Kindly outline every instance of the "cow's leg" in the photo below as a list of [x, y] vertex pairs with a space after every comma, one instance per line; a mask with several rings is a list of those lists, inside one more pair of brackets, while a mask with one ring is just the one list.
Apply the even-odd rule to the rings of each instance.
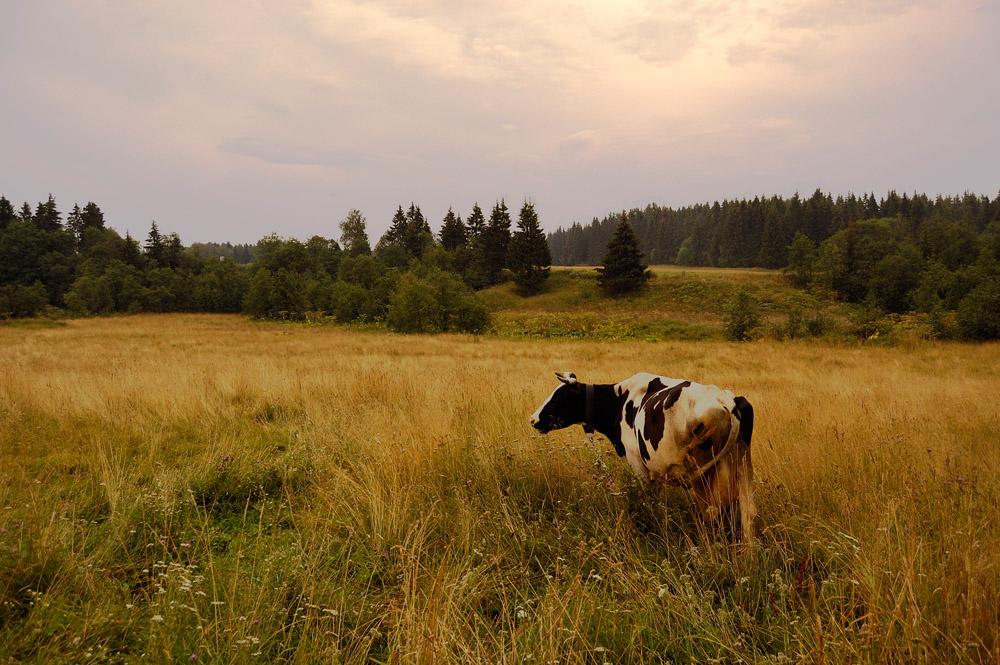
[[743, 541], [748, 545], [754, 538], [754, 522], [757, 515], [757, 510], [753, 495], [753, 471], [750, 447], [741, 445], [738, 466], [739, 501]]
[[649, 470], [643, 462], [638, 452], [633, 452], [627, 449], [626, 458], [634, 474], [640, 479], [648, 483], [652, 481]]

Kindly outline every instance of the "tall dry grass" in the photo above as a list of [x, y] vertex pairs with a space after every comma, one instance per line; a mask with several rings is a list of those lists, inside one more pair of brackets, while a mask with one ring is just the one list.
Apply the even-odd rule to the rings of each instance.
[[[0, 328], [0, 658], [28, 662], [111, 661], [525, 663], [684, 662], [995, 662], [1000, 659], [998, 483], [997, 347], [931, 344], [905, 349], [785, 344], [519, 342], [461, 336], [411, 337], [289, 325], [261, 325], [230, 316], [143, 316], [85, 320], [42, 329]], [[742, 548], [729, 532], [705, 532], [681, 490], [658, 499], [635, 482], [604, 440], [589, 441], [578, 427], [537, 438], [526, 419], [553, 387], [556, 370], [573, 370], [585, 381], [612, 382], [642, 370], [717, 384], [746, 395], [756, 407], [754, 450], [761, 537], [753, 548]]]

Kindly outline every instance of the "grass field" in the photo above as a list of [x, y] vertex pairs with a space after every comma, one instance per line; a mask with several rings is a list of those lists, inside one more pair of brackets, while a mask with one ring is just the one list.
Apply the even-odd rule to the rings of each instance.
[[756, 269], [685, 268], [674, 266], [652, 266], [653, 281], [639, 294], [617, 299], [603, 298], [593, 267], [554, 267], [542, 293], [530, 298], [519, 297], [512, 282], [481, 292], [493, 314], [493, 332], [501, 337], [528, 339], [572, 339], [610, 341], [681, 339], [691, 341], [722, 340], [724, 312], [738, 289], [746, 289], [758, 301], [763, 324], [759, 332], [762, 337], [785, 337], [789, 313], [801, 320], [821, 320], [828, 332], [834, 332], [834, 324], [849, 317], [850, 309], [832, 301], [829, 295], [815, 294], [792, 287], [780, 272]]
[[[996, 399], [1000, 386], [997, 345], [922, 344], [904, 348], [785, 343], [540, 341], [466, 336], [408, 336], [289, 324], [258, 324], [236, 316], [146, 316], [0, 327], [0, 662], [421, 663], [983, 663], [1000, 661], [1000, 440]], [[692, 516], [690, 499], [679, 489], [658, 500], [638, 485], [604, 439], [589, 441], [578, 427], [538, 438], [526, 419], [554, 387], [556, 370], [574, 370], [583, 381], [612, 382], [643, 369], [725, 386], [749, 397], [756, 410], [754, 449], [760, 539], [744, 548], [728, 532], [705, 531]]]

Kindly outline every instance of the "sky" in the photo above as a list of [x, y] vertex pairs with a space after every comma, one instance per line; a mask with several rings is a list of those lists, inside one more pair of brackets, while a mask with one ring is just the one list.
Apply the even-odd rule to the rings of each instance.
[[808, 0], [759, 1], [533, 0], [4, 0], [0, 28], [0, 192], [18, 207], [54, 196], [62, 213], [93, 200], [102, 208], [109, 226], [142, 239], [154, 220], [162, 232], [178, 232], [183, 242], [254, 242], [272, 232], [284, 237], [339, 237], [338, 223], [355, 207], [366, 217], [372, 244], [387, 228], [398, 205], [418, 204], [436, 231], [449, 207], [466, 217], [477, 201], [486, 213], [503, 197], [514, 216], [524, 201], [532, 201], [546, 231], [652, 203], [674, 207], [753, 196], [890, 191], [998, 196], [1000, 182], [1000, 0], [880, 1]]

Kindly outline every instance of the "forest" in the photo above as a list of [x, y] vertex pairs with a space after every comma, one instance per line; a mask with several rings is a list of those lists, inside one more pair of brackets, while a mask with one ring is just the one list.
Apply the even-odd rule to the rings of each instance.
[[365, 218], [355, 209], [339, 224], [340, 240], [316, 235], [304, 241], [269, 234], [254, 245], [198, 242], [186, 248], [176, 233], [162, 233], [154, 221], [143, 242], [109, 228], [97, 204], [76, 205], [63, 217], [54, 198], [18, 209], [5, 197], [0, 197], [0, 318], [28, 317], [56, 311], [77, 315], [149, 312], [240, 312], [255, 317], [281, 319], [333, 318], [339, 322], [383, 322], [398, 331], [485, 330], [490, 316], [477, 291], [513, 279], [523, 296], [542, 290], [550, 265], [598, 265], [604, 261], [615, 224], [625, 215], [649, 264], [784, 269], [792, 283], [883, 314], [916, 314], [931, 324], [938, 338], [981, 340], [1000, 339], [1000, 199], [973, 194], [931, 198], [924, 194], [833, 196], [818, 190], [809, 199], [777, 196], [673, 208], [650, 205], [544, 235], [532, 203], [524, 201], [513, 233], [510, 211], [501, 199], [486, 216], [477, 203], [465, 220], [449, 208], [435, 235], [418, 205], [399, 206], [386, 233], [371, 248]]
[[[784, 269], [798, 287], [828, 291], [838, 299], [890, 314], [917, 313], [930, 319], [939, 338], [994, 339], [1000, 337], [1000, 194], [994, 199], [968, 192], [960, 196], [899, 195], [893, 190], [881, 199], [874, 194], [834, 196], [817, 189], [810, 198], [773, 196], [702, 204], [676, 209], [654, 205], [624, 213], [638, 237], [640, 249], [651, 264]], [[554, 265], [600, 265], [620, 214], [612, 214], [584, 226], [577, 223], [548, 235]]]
[[270, 234], [251, 246], [213, 243], [184, 247], [177, 233], [162, 233], [154, 220], [143, 244], [126, 233], [124, 238], [107, 225], [98, 204], [74, 205], [64, 222], [53, 195], [33, 208], [27, 202], [17, 211], [6, 197], [0, 197], [0, 318], [23, 318], [60, 310], [75, 315], [152, 312], [188, 312], [243, 313], [254, 317], [292, 320], [334, 317], [339, 323], [384, 321], [391, 329], [403, 332], [461, 331], [480, 332], [488, 325], [489, 313], [475, 291], [512, 278], [525, 294], [539, 289], [551, 261], [533, 204], [526, 200], [519, 213], [516, 231], [511, 232], [511, 215], [502, 199], [495, 204], [488, 219], [477, 204], [466, 221], [449, 209], [436, 238], [418, 205], [399, 206], [389, 228], [372, 250], [367, 234], [367, 220], [355, 209], [339, 224], [340, 241], [316, 235], [303, 242]]

